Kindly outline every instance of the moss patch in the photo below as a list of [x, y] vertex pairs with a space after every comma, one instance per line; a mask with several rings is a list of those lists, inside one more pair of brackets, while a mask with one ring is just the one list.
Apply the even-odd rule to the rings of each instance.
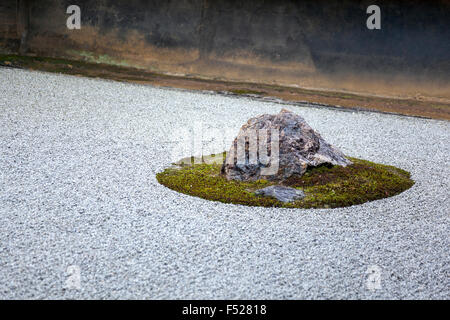
[[231, 92], [238, 95], [263, 95], [266, 93], [262, 91], [258, 91], [247, 89], [233, 89], [229, 91]]
[[[410, 188], [414, 183], [410, 178], [409, 172], [395, 167], [371, 162], [354, 158], [350, 158], [354, 164], [346, 167], [334, 166], [322, 166], [310, 169], [300, 178], [294, 178], [287, 181], [283, 184], [301, 189], [307, 194], [304, 199], [289, 203], [283, 203], [273, 198], [257, 196], [252, 193], [256, 190], [276, 183], [272, 181], [262, 180], [251, 182], [228, 181], [220, 175], [221, 163], [195, 163], [167, 169], [157, 175], [157, 181], [169, 188], [182, 193], [210, 200], [252, 206], [298, 208], [329, 208], [344, 207], [363, 203], [396, 195]], [[222, 158], [220, 153], [216, 158]]]

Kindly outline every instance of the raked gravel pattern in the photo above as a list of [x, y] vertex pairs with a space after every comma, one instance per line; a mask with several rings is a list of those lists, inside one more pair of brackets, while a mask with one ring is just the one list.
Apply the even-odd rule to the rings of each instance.
[[[450, 298], [449, 217], [450, 143], [450, 122], [365, 112], [352, 112], [307, 106], [297, 107], [236, 97], [37, 72], [0, 68], [0, 299], [82, 299], [89, 298], [112, 299], [360, 299]], [[177, 193], [157, 183], [155, 174], [170, 165], [173, 145], [183, 145], [172, 138], [177, 133], [198, 123], [221, 130], [231, 128], [234, 135], [247, 119], [265, 113], [278, 113], [283, 106], [298, 113], [327, 140], [348, 155], [403, 168], [411, 172], [416, 183], [412, 188], [394, 197], [346, 208], [310, 210], [248, 207], [209, 201]], [[228, 149], [232, 137], [225, 137]]]

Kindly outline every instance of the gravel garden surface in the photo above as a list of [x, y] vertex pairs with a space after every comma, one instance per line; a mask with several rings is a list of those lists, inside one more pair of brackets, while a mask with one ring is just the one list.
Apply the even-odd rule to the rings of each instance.
[[[450, 215], [450, 122], [367, 112], [357, 112], [323, 108], [290, 106], [202, 92], [194, 92], [0, 67], [0, 299], [100, 298], [105, 299], [316, 299], [331, 298], [450, 299], [449, 219]], [[333, 209], [300, 209], [249, 207], [210, 201], [178, 193], [159, 184], [154, 176], [172, 163], [171, 150], [181, 142], [172, 140], [173, 133], [201, 121], [205, 128], [232, 128], [234, 135], [247, 119], [265, 113], [278, 113], [283, 107], [298, 113], [329, 142], [349, 156], [398, 167], [410, 172], [415, 185], [399, 195], [355, 206]], [[379, 274], [379, 281], [375, 287], [371, 283], [373, 269]], [[226, 142], [227, 149], [232, 141], [232, 134]], [[79, 271], [79, 281], [72, 282]]]

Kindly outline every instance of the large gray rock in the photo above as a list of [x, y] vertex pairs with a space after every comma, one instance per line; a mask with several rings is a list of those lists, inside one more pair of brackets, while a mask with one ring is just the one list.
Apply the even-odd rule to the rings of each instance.
[[300, 177], [306, 172], [307, 168], [325, 164], [345, 166], [352, 164], [350, 160], [346, 159], [343, 153], [328, 143], [315, 131], [310, 127], [302, 117], [283, 108], [279, 114], [273, 115], [266, 114], [250, 119], [242, 126], [238, 135], [232, 145], [222, 166], [222, 174], [229, 180], [254, 181], [259, 179], [278, 180], [282, 181], [294, 176]]
[[262, 189], [256, 190], [255, 193], [257, 195], [274, 197], [278, 200], [284, 202], [291, 202], [297, 200], [303, 199], [305, 196], [304, 192], [300, 190], [294, 188], [282, 186], [274, 185], [275, 186], [270, 186]]

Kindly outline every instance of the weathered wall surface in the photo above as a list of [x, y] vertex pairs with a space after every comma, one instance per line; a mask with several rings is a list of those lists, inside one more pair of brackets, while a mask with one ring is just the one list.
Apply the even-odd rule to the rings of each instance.
[[[207, 77], [347, 90], [383, 94], [431, 95], [450, 98], [450, 0], [379, 0], [375, 1], [337, 0], [270, 1], [256, 0], [241, 1], [227, 0], [157, 0], [153, 1], [133, 0], [124, 1], [100, 0], [46, 0], [42, 1], [18, 0], [2, 0], [0, 7], [0, 46], [47, 56], [83, 59], [138, 67], [156, 71]], [[66, 26], [66, 7], [76, 3], [81, 9], [82, 30], [68, 30]], [[381, 7], [381, 30], [367, 30], [366, 25], [366, 7], [375, 3]], [[14, 25], [26, 20], [28, 11], [29, 24]], [[24, 28], [29, 30], [24, 37]]]
[[17, 48], [18, 43], [17, 20], [17, 14], [16, 1], [12, 0], [2, 0], [0, 3], [0, 48], [14, 50], [14, 48]]

